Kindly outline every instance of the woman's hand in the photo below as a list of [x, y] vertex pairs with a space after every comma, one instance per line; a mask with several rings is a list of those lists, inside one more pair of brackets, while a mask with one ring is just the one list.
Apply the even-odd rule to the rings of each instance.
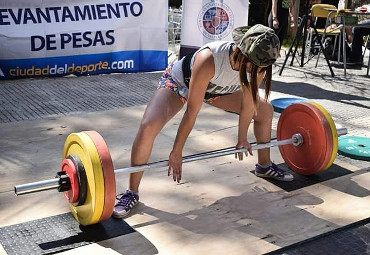
[[[245, 155], [248, 156], [248, 152], [251, 156], [253, 156], [252, 149], [251, 145], [250, 144], [247, 140], [243, 140], [245, 141], [238, 142], [236, 146], [236, 149], [245, 148], [247, 148], [248, 151], [244, 152]], [[235, 157], [236, 159], [238, 158], [239, 160], [243, 160], [243, 153], [241, 152], [237, 153], [235, 153]]]
[[273, 25], [274, 29], [278, 29], [279, 27], [279, 22], [277, 18], [275, 18], [277, 17], [273, 18]]
[[182, 173], [182, 153], [177, 153], [173, 151], [170, 154], [169, 158], [168, 167], [168, 176], [170, 176], [172, 171], [173, 175], [173, 179], [176, 183], [176, 180], [179, 184], [181, 179]]

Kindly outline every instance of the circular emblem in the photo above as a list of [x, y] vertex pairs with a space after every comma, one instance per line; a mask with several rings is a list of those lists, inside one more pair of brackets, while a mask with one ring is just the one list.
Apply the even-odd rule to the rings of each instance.
[[225, 38], [231, 31], [234, 25], [233, 15], [231, 10], [226, 4], [222, 3], [215, 2], [211, 2], [204, 5], [198, 15], [198, 27], [202, 34], [207, 38], [213, 40], [219, 40]]

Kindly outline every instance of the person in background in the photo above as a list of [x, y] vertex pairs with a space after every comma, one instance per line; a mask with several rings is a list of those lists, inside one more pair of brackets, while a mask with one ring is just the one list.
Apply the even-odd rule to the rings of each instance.
[[272, 6], [271, 11], [268, 18], [268, 24], [270, 28], [274, 29], [274, 30], [278, 37], [280, 41], [280, 48], [283, 42], [283, 41], [287, 34], [289, 21], [288, 19], [290, 16], [290, 27], [294, 27], [295, 23], [294, 4], [294, 0], [272, 0]]
[[[360, 21], [359, 24], [366, 25], [369, 27], [353, 27], [352, 30], [352, 39], [351, 50], [349, 54], [349, 59], [347, 63], [350, 66], [362, 66], [363, 64], [362, 46], [364, 41], [364, 36], [370, 35], [370, 19], [368, 18], [367, 19]], [[362, 9], [367, 8], [367, 12], [370, 12], [370, 4], [366, 4], [368, 5], [362, 5]], [[360, 6], [356, 6], [358, 7], [353, 9], [358, 10]], [[370, 16], [366, 16], [364, 17], [369, 17]], [[367, 45], [364, 46], [367, 47]]]

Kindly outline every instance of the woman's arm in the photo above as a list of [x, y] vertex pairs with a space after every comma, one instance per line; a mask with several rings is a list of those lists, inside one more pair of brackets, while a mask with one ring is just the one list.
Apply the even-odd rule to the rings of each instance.
[[[252, 119], [254, 115], [255, 111], [255, 106], [253, 102], [253, 99], [252, 94], [250, 89], [243, 85], [242, 86], [242, 92], [243, 90], [242, 98], [241, 111], [239, 116], [238, 135], [238, 141], [236, 147], [237, 148], [247, 148], [249, 152], [250, 155], [253, 155], [251, 148], [251, 146], [247, 139], [248, 130]], [[243, 153], [238, 153], [239, 160], [243, 160]], [[245, 153], [247, 157], [247, 155], [249, 154]]]
[[207, 86], [214, 75], [214, 60], [211, 52], [209, 49], [205, 49], [196, 54], [192, 72], [191, 79], [189, 85], [189, 93], [188, 97], [187, 108], [184, 114], [178, 129], [176, 137], [169, 160], [168, 175], [173, 171], [173, 180], [179, 182], [181, 181], [182, 165], [182, 152], [186, 141], [195, 123], [198, 114], [201, 108], [206, 90]]
[[[241, 111], [239, 116], [238, 137], [238, 142], [235, 148], [247, 148], [250, 155], [253, 155], [250, 144], [247, 139], [248, 129], [256, 111], [256, 107], [253, 103], [253, 99], [252, 94], [250, 89], [243, 85], [242, 87], [243, 95], [242, 100]], [[263, 71], [257, 74], [257, 84], [259, 85], [261, 84], [266, 73], [267, 72]], [[236, 157], [238, 156], [240, 161], [243, 159], [243, 153], [239, 153]], [[247, 157], [247, 155], [249, 154], [245, 153]]]

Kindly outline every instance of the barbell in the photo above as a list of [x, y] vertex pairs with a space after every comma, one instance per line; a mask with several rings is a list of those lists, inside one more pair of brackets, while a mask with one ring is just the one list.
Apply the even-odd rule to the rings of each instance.
[[[153, 168], [164, 167], [168, 166], [168, 160], [159, 161], [142, 165], [118, 169], [114, 169], [109, 150], [102, 136], [95, 130], [69, 134], [65, 142], [63, 152], [63, 159], [59, 171], [54, 179], [18, 185], [14, 187], [15, 195], [20, 195], [54, 189], [63, 192], [74, 218], [82, 225], [91, 225], [106, 220], [111, 217], [114, 208], [116, 191], [115, 173], [131, 173], [148, 170]], [[284, 110], [279, 119], [277, 127], [277, 138], [267, 143], [261, 144], [252, 144], [252, 150], [256, 150], [278, 146], [283, 159], [290, 168], [299, 174], [308, 175], [327, 169], [332, 165], [338, 150], [338, 136], [347, 134], [347, 128], [337, 129], [329, 113], [318, 103], [305, 102], [290, 105]], [[229, 147], [223, 149], [196, 154], [183, 157], [183, 163], [223, 156], [247, 151], [246, 148]]]

